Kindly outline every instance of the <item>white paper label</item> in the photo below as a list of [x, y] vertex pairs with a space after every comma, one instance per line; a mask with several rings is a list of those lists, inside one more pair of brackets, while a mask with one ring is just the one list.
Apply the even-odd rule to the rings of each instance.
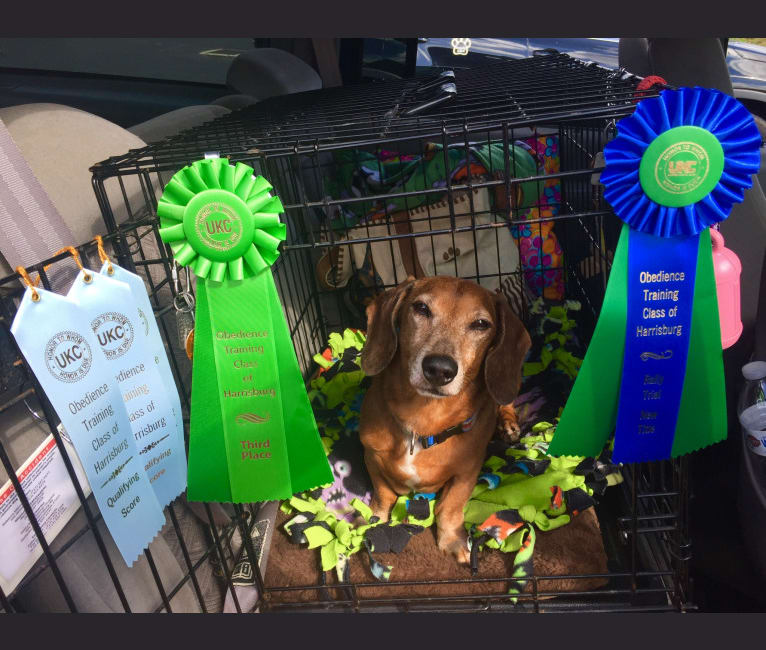
[[[80, 507], [80, 502], [53, 436], [49, 435], [17, 471], [18, 478], [47, 542], [50, 544]], [[12, 483], [9, 479], [0, 489], [0, 585], [6, 595], [12, 592], [42, 554], [42, 549]], [[85, 496], [91, 494], [91, 489], [75, 451], [65, 440], [65, 447]]]

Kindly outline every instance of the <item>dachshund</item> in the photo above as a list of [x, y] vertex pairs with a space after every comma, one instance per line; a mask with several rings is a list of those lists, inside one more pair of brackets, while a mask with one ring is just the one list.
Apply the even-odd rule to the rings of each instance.
[[464, 564], [470, 562], [463, 513], [482, 466], [488, 443], [498, 425], [517, 440], [518, 426], [512, 403], [520, 388], [522, 363], [531, 343], [529, 334], [502, 294], [494, 294], [474, 282], [453, 277], [437, 276], [417, 280], [411, 277], [398, 286], [381, 294], [367, 308], [367, 340], [360, 359], [364, 373], [374, 378], [362, 402], [360, 432], [366, 466], [375, 489], [371, 504], [373, 514], [385, 523], [398, 496], [412, 492], [441, 493], [435, 513], [438, 547]]

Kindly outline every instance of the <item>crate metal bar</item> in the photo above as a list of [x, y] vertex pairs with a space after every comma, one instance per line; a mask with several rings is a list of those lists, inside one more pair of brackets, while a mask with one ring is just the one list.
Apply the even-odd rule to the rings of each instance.
[[7, 473], [16, 494], [45, 555], [64, 599], [71, 612], [76, 613], [77, 608], [61, 573], [55, 558], [47, 542], [27, 497], [17, 477], [16, 472], [3, 444], [0, 442], [0, 460]]

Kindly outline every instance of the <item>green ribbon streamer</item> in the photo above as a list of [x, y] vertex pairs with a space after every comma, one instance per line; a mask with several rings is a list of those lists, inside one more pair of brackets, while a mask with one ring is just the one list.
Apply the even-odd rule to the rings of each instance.
[[719, 316], [710, 233], [708, 228], [700, 234], [689, 352], [672, 453], [673, 458], [691, 452], [725, 439], [727, 434], [726, 392]]
[[[313, 412], [299, 368], [274, 282], [268, 273], [272, 316], [275, 323], [273, 330], [277, 364], [281, 372], [282, 402], [286, 407], [283, 416], [285, 430], [289, 432], [286, 438], [292, 493], [302, 492], [333, 481], [333, 476], [317, 428]], [[309, 422], [312, 428], [306, 427]]]
[[190, 266], [198, 275], [188, 473], [188, 498], [193, 501], [254, 502], [285, 498], [333, 480], [309, 402], [270, 267], [279, 256], [278, 246], [286, 237], [286, 227], [278, 220], [283, 204], [269, 193], [271, 185], [242, 162], [234, 166], [220, 159], [198, 161], [173, 176], [158, 204], [162, 239], [170, 245], [177, 263]]
[[[628, 225], [623, 226], [617, 246], [601, 312], [591, 341], [577, 379], [562, 414], [548, 453], [554, 456], [598, 456], [615, 428], [622, 372], [627, 318], [627, 285]], [[700, 232], [689, 353], [672, 451], [673, 458], [726, 439], [727, 422], [720, 326], [718, 311], [711, 242], [709, 230]]]

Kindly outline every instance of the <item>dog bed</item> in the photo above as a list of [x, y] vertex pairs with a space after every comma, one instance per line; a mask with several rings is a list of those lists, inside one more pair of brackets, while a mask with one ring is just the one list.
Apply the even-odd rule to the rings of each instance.
[[[592, 590], [606, 584], [602, 578], [571, 578], [577, 575], [606, 573], [606, 556], [593, 506], [606, 487], [621, 480], [618, 469], [610, 463], [608, 450], [598, 458], [551, 458], [545, 454], [555, 432], [554, 424], [580, 365], [573, 313], [580, 307], [575, 303], [547, 304], [540, 298], [531, 308], [529, 328], [534, 343], [524, 367], [524, 383], [516, 405], [523, 436], [518, 442], [498, 439], [489, 444], [485, 465], [465, 509], [466, 528], [473, 548], [471, 562], [476, 577], [497, 579], [490, 582], [464, 582], [457, 584], [433, 584], [438, 581], [471, 579], [472, 571], [437, 549], [432, 526], [437, 495], [414, 494], [400, 497], [387, 524], [376, 521], [368, 507], [372, 490], [358, 436], [358, 414], [368, 381], [358, 364], [365, 336], [354, 329], [331, 335], [329, 348], [314, 357], [321, 369], [309, 393], [334, 476], [334, 483], [296, 496], [282, 505], [265, 582], [271, 588], [324, 584], [322, 598], [344, 599], [349, 593], [330, 586], [339, 582], [373, 583], [358, 590], [359, 598], [375, 598], [507, 594], [515, 601], [520, 593], [535, 590], [531, 577], [570, 576], [562, 579], [539, 579], [538, 593]], [[272, 602], [293, 602], [319, 599], [318, 590], [271, 591]], [[399, 582], [428, 580], [429, 584], [397, 586]]]
[[[359, 599], [507, 594], [510, 580], [456, 584], [436, 584], [435, 581], [472, 579], [470, 568], [460, 565], [437, 548], [434, 531], [432, 527], [412, 538], [401, 553], [381, 553], [377, 558], [380, 562], [395, 566], [387, 583], [377, 582], [364, 553], [356, 553], [350, 557], [350, 582], [375, 584], [369, 587], [356, 587]], [[567, 525], [552, 531], [538, 533], [533, 562], [535, 576], [568, 576], [607, 573], [607, 563], [598, 520], [593, 509], [588, 509]], [[291, 587], [321, 584], [321, 569], [317, 552], [292, 543], [282, 530], [290, 515], [279, 513], [265, 578], [267, 588]], [[480, 552], [476, 578], [507, 578], [512, 574], [514, 555], [496, 550]], [[607, 583], [603, 578], [556, 578], [538, 580], [538, 593], [595, 590]], [[323, 599], [346, 599], [346, 590], [328, 588], [320, 590], [269, 591], [269, 600], [273, 603], [305, 602]], [[334, 570], [324, 573], [328, 585], [336, 584], [338, 579]], [[398, 581], [429, 581], [429, 584], [397, 586]], [[524, 588], [524, 592], [533, 592], [531, 579]]]

